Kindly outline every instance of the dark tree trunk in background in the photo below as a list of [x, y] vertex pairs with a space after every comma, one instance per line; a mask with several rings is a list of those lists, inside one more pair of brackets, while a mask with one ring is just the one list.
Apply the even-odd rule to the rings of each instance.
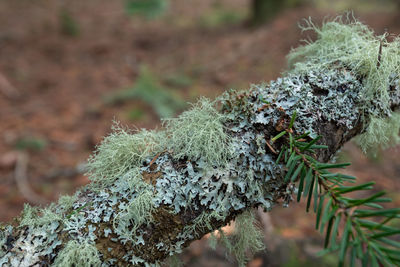
[[251, 5], [252, 12], [251, 17], [251, 25], [256, 26], [263, 24], [269, 21], [273, 18], [275, 17], [275, 15], [281, 11], [285, 5], [285, 0], [252, 0]]
[[302, 0], [251, 0], [251, 10], [250, 25], [254, 26], [258, 26], [266, 23], [270, 21], [285, 8], [293, 7], [298, 5]]

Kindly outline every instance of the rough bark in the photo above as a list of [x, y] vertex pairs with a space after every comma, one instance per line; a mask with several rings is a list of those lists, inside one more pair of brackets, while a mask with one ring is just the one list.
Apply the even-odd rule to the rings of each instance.
[[[225, 225], [239, 214], [249, 208], [261, 206], [267, 211], [280, 202], [289, 203], [294, 185], [283, 183], [285, 168], [274, 163], [282, 143], [266, 144], [274, 136], [288, 126], [292, 115], [296, 110], [298, 115], [294, 125], [294, 133], [301, 134], [309, 130], [313, 136], [322, 135], [321, 143], [326, 144], [328, 149], [319, 151], [317, 155], [321, 161], [328, 161], [343, 144], [362, 131], [368, 120], [368, 114], [362, 118], [363, 104], [359, 94], [363, 89], [362, 80], [349, 70], [328, 70], [323, 72], [311, 72], [306, 75], [290, 75], [265, 85], [254, 86], [247, 92], [226, 94], [221, 101], [221, 111], [229, 117], [225, 124], [226, 131], [232, 139], [235, 150], [227, 165], [207, 167], [201, 159], [193, 160], [175, 160], [168, 150], [144, 162], [141, 171], [144, 180], [152, 186], [153, 192], [152, 199], [157, 203], [156, 208], [152, 210], [152, 219], [144, 222], [134, 231], [135, 238], [123, 237], [117, 230], [120, 218], [118, 214], [123, 205], [129, 205], [137, 196], [135, 191], [125, 187], [121, 179], [101, 191], [86, 187], [79, 191], [73, 206], [66, 210], [59, 203], [54, 208], [61, 210], [58, 217], [50, 221], [20, 226], [18, 220], [12, 228], [8, 226], [2, 227], [4, 241], [0, 261], [5, 266], [51, 266], [70, 240], [81, 242], [89, 240], [97, 249], [99, 258], [104, 266], [150, 265], [160, 262], [170, 255], [178, 253], [196, 239]], [[390, 89], [393, 110], [400, 105], [400, 92], [397, 81]]]

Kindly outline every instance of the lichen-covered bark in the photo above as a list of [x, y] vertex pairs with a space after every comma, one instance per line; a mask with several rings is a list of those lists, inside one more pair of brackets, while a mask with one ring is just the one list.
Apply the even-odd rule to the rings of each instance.
[[[269, 143], [272, 137], [287, 128], [293, 113], [298, 112], [293, 128], [296, 134], [307, 132], [312, 136], [322, 135], [321, 143], [326, 144], [328, 149], [317, 152], [317, 158], [327, 162], [345, 142], [361, 132], [367, 122], [360, 119], [368, 118], [368, 114], [362, 114], [364, 105], [362, 96], [363, 88], [362, 80], [350, 70], [336, 69], [297, 75], [289, 75], [272, 82], [268, 85], [255, 85], [249, 91], [238, 93], [228, 92], [220, 98], [221, 113], [227, 118], [224, 123], [225, 130], [231, 139], [231, 155], [227, 164], [211, 165], [202, 158], [175, 158], [172, 151], [164, 151], [143, 161], [139, 170], [145, 183], [140, 190], [129, 182], [136, 175], [129, 171], [110, 185], [99, 189], [87, 186], [78, 192], [73, 203], [68, 208], [59, 203], [53, 207], [56, 215], [51, 220], [29, 223], [18, 222], [2, 228], [0, 256], [0, 266], [45, 266], [66, 264], [69, 255], [65, 248], [73, 241], [97, 248], [97, 253], [82, 253], [81, 258], [87, 257], [93, 265], [109, 266], [156, 265], [170, 255], [178, 253], [193, 241], [214, 230], [223, 226], [247, 209], [260, 206], [269, 211], [279, 202], [290, 203], [293, 185], [282, 182], [286, 168], [275, 163], [281, 142]], [[395, 80], [390, 89], [392, 109], [397, 108], [400, 104], [399, 80]], [[140, 204], [151, 213], [144, 221], [127, 212], [135, 208], [129, 206]], [[146, 202], [153, 203], [150, 207], [145, 206]]]

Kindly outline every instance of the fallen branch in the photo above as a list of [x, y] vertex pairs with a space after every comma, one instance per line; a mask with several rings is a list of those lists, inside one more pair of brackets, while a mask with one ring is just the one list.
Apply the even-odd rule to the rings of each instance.
[[28, 171], [29, 159], [28, 155], [24, 152], [23, 152], [18, 153], [15, 169], [14, 175], [17, 186], [18, 189], [23, 197], [31, 203], [35, 204], [36, 205], [42, 205], [50, 203], [44, 198], [40, 195], [33, 191], [29, 183], [28, 176]]

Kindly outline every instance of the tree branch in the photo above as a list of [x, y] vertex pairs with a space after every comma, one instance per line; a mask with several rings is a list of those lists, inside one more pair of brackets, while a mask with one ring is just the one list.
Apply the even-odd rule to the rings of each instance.
[[[329, 147], [316, 153], [320, 161], [328, 161], [342, 145], [356, 135], [362, 133], [370, 118], [363, 95], [364, 89], [363, 78], [348, 68], [311, 69], [304, 74], [290, 74], [267, 85], [255, 85], [248, 91], [240, 93], [228, 92], [219, 99], [220, 111], [223, 116], [223, 132], [229, 139], [227, 144], [215, 144], [218, 140], [210, 138], [201, 142], [210, 147], [227, 146], [226, 161], [218, 162], [218, 156], [211, 163], [207, 154], [182, 155], [176, 158], [177, 150], [163, 148], [139, 161], [137, 168], [129, 168], [117, 178], [85, 187], [77, 192], [74, 198], [65, 197], [45, 210], [26, 207], [23, 216], [12, 225], [3, 226], [0, 238], [0, 266], [66, 266], [80, 263], [84, 266], [104, 266], [155, 265], [171, 255], [178, 253], [193, 241], [223, 226], [248, 209], [261, 206], [268, 211], [281, 201], [286, 205], [292, 200], [293, 184], [284, 182], [285, 167], [275, 163], [282, 144], [281, 138], [274, 142], [270, 140], [283, 130], [288, 128], [293, 114], [298, 113], [292, 129], [298, 135], [309, 131], [311, 137], [322, 136], [319, 142]], [[390, 107], [394, 109], [400, 106], [399, 80], [394, 78], [388, 90], [390, 97]], [[196, 126], [190, 130], [194, 134], [206, 130]], [[181, 145], [191, 148], [190, 140]], [[169, 142], [168, 133], [165, 138]]]

